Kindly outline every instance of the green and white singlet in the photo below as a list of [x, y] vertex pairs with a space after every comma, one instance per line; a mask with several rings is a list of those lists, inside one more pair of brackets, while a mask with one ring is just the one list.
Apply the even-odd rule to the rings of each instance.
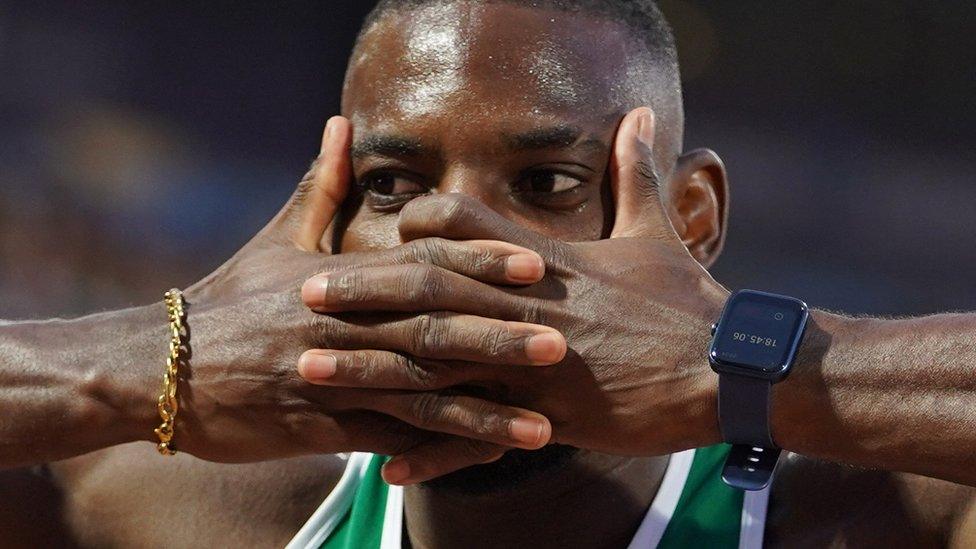
[[[712, 548], [761, 548], [770, 487], [757, 492], [744, 492], [728, 487], [719, 476], [730, 446], [719, 445], [671, 455], [660, 487], [628, 549], [707, 547]], [[336, 487], [288, 545], [286, 549], [401, 549], [403, 534], [403, 488], [386, 485], [379, 472], [388, 458], [371, 454], [354, 453], [349, 457], [344, 474]]]

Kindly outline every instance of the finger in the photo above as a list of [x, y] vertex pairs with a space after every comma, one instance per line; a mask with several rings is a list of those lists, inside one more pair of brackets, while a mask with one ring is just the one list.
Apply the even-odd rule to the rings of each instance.
[[296, 437], [305, 442], [308, 453], [330, 454], [355, 451], [375, 453], [385, 455], [395, 455], [409, 451], [419, 445], [444, 436], [419, 429], [383, 413], [361, 410], [338, 413], [334, 412], [326, 414], [303, 414], [291, 427]]
[[532, 450], [540, 448], [548, 443], [552, 435], [552, 429], [547, 417], [521, 408], [498, 404], [477, 398], [459, 395], [446, 395], [434, 392], [415, 393], [379, 393], [369, 401], [369, 408], [389, 415], [423, 430], [453, 435], [503, 445]]
[[458, 193], [450, 193], [416, 198], [405, 205], [401, 210], [399, 217], [399, 229], [402, 241], [407, 242], [426, 237], [440, 237], [455, 240], [483, 239], [510, 242], [539, 252], [543, 258], [549, 258], [548, 249], [552, 244], [551, 240], [537, 233], [513, 223], [474, 198]]
[[483, 442], [454, 437], [448, 437], [427, 442], [393, 458], [382, 467], [382, 477], [387, 483], [395, 485], [409, 485], [427, 481], [471, 466], [496, 461], [504, 455], [508, 448]]
[[352, 138], [352, 129], [348, 120], [339, 115], [328, 120], [325, 128], [320, 153], [309, 172], [303, 179], [289, 201], [272, 223], [273, 230], [302, 250], [309, 251], [321, 251], [320, 244], [348, 192], [352, 177], [349, 150]]
[[[362, 267], [415, 264], [427, 264], [434, 265], [473, 279], [493, 284], [520, 285], [533, 284], [545, 276], [545, 263], [537, 253], [528, 249], [504, 242], [479, 240], [461, 242], [437, 238], [426, 238], [398, 246], [392, 249], [376, 252], [347, 253], [329, 257], [322, 262], [322, 270], [328, 272]], [[316, 279], [303, 288], [303, 297], [308, 299], [307, 303], [313, 303], [322, 298], [321, 281]]]
[[348, 350], [371, 349], [401, 352], [417, 357], [441, 360], [455, 360], [489, 364], [527, 365], [538, 366], [555, 364], [563, 359], [567, 351], [566, 339], [558, 331], [545, 326], [439, 311], [407, 317], [399, 316], [379, 318], [365, 317], [338, 318], [334, 316], [316, 316], [313, 320], [322, 334], [321, 341], [329, 341], [331, 348]]
[[429, 391], [442, 389], [487, 377], [491, 372], [485, 369], [498, 367], [480, 364], [451, 361], [433, 361], [387, 351], [369, 350], [346, 351], [326, 349], [313, 349], [305, 352], [299, 359], [298, 371], [305, 380], [316, 385], [370, 389], [387, 389], [417, 391]]
[[348, 311], [392, 311], [415, 312], [445, 310], [478, 315], [507, 320], [525, 320], [536, 304], [533, 298], [517, 296], [438, 266], [419, 264], [359, 268], [318, 275], [309, 279], [303, 287], [302, 296], [305, 304], [317, 313], [328, 313]]
[[332, 222], [348, 192], [352, 176], [351, 160], [349, 152], [352, 139], [352, 127], [347, 119], [337, 116], [329, 120], [326, 127], [319, 163], [314, 172], [300, 217], [300, 225], [295, 238], [296, 244], [302, 249], [308, 251], [319, 251], [321, 242], [327, 228]]
[[614, 198], [616, 215], [611, 237], [628, 237], [651, 236], [674, 233], [661, 199], [660, 180], [653, 157], [653, 148], [655, 137], [655, 119], [652, 109], [642, 107], [627, 114], [621, 124], [616, 135], [610, 169], [611, 185]]

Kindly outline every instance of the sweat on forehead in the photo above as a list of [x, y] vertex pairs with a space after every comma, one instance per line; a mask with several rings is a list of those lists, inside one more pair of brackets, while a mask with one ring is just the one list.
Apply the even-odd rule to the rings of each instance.
[[[657, 112], [659, 140], [673, 155], [680, 148], [682, 120], [680, 86], [672, 50], [645, 39], [627, 18], [598, 10], [567, 11], [550, 6], [569, 2], [516, 3], [479, 0], [388, 1], [381, 3], [365, 24], [350, 62], [343, 98], [343, 111], [357, 127], [411, 121], [433, 117], [453, 117], [468, 124], [514, 116], [537, 118], [542, 125], [549, 119], [602, 118], [612, 124], [631, 108], [649, 104]], [[664, 44], [671, 44], [670, 31], [664, 26]]]

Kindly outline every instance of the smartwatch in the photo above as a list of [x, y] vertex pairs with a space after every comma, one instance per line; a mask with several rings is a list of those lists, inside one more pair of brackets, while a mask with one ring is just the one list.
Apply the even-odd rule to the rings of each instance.
[[794, 298], [750, 290], [740, 290], [729, 297], [719, 320], [712, 327], [713, 337], [709, 352], [709, 359], [712, 369], [719, 374], [719, 424], [724, 441], [733, 445], [723, 468], [722, 478], [730, 486], [745, 490], [761, 490], [768, 485], [781, 451], [771, 438], [769, 416], [772, 385], [784, 379], [791, 369], [803, 337], [809, 316], [808, 307], [804, 302]]

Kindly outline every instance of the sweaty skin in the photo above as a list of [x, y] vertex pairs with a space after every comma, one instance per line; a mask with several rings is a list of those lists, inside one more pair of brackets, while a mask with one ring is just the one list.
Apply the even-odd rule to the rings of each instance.
[[[457, 193], [472, 197], [510, 220], [545, 235], [567, 241], [596, 240], [607, 235], [609, 203], [606, 181], [613, 135], [623, 114], [639, 100], [633, 86], [615, 102], [608, 101], [604, 90], [621, 86], [627, 64], [605, 64], [598, 58], [611, 52], [627, 60], [634, 45], [626, 30], [610, 22], [579, 17], [552, 22], [552, 12], [506, 6], [472, 6], [461, 4], [422, 8], [409, 16], [384, 18], [365, 35], [351, 61], [342, 108], [356, 129], [353, 151], [355, 177], [362, 187], [362, 206], [352, 214], [342, 242], [342, 251], [383, 248], [400, 242], [397, 212], [409, 199], [429, 193]], [[666, 458], [625, 458], [582, 452], [566, 457], [547, 451], [514, 457], [512, 453], [474, 475], [463, 471], [460, 480], [446, 488], [414, 487], [406, 492], [406, 524], [414, 545], [420, 547], [480, 547], [490, 540], [496, 546], [623, 547], [636, 530], [663, 474]], [[511, 489], [478, 494], [458, 493], [457, 485], [485, 486], [514, 469], [538, 468], [538, 461], [559, 463]], [[559, 77], [538, 70], [541, 65], [561, 68]], [[499, 17], [519, 21], [518, 29], [497, 22]], [[566, 487], [558, 501], [553, 501], [552, 486]], [[562, 192], [544, 192], [558, 184], [574, 186]], [[544, 184], [532, 187], [533, 175]]]
[[[375, 191], [458, 193], [472, 197], [508, 219], [553, 238], [570, 242], [605, 237], [611, 224], [606, 179], [612, 137], [622, 116], [633, 107], [650, 104], [659, 114], [655, 151], [657, 164], [666, 179], [664, 199], [673, 223], [694, 257], [707, 265], [715, 258], [724, 229], [724, 174], [713, 155], [690, 155], [683, 164], [675, 160], [680, 152], [680, 121], [668, 115], [668, 106], [656, 104], [651, 81], [644, 81], [646, 95], [617, 90], [609, 101], [605, 86], [618, 85], [628, 56], [608, 54], [634, 48], [626, 32], [598, 18], [499, 4], [473, 8], [462, 4], [385, 17], [368, 36], [355, 60], [345, 92], [344, 113], [353, 121], [359, 146], [354, 163], [357, 180]], [[279, 546], [286, 542], [330, 488], [340, 468], [330, 456], [234, 466], [209, 464], [184, 455], [171, 460], [159, 459], [149, 444], [134, 444], [58, 464], [55, 477], [64, 495], [62, 527], [50, 527], [76, 543], [92, 546], [158, 546], [164, 534], [172, 546]], [[407, 523], [412, 543], [419, 547], [537, 546], [542, 547], [621, 547], [629, 539], [657, 488], [666, 458], [621, 458], [580, 451], [561, 467], [545, 469], [504, 494], [469, 495], [433, 488], [412, 488], [407, 494]], [[863, 472], [793, 457], [784, 464], [772, 497], [767, 539], [770, 546], [801, 547], [885, 545], [890, 546], [940, 546], [958, 525], [971, 490], [940, 481], [883, 472]], [[378, 193], [350, 203], [346, 231], [340, 235], [343, 251], [386, 248], [399, 243], [396, 212], [400, 205]], [[563, 177], [538, 176], [522, 187], [520, 177], [533, 168], [555, 171]], [[579, 128], [573, 132], [551, 132], [540, 139], [536, 129], [554, 126]], [[5, 509], [28, 522], [37, 509]], [[383, 169], [411, 180], [366, 177]], [[413, 140], [374, 140], [371, 155], [368, 136], [394, 136]], [[552, 190], [574, 184], [566, 178], [581, 182], [557, 196]], [[51, 485], [48, 475], [34, 475], [38, 484]], [[515, 149], [511, 143], [548, 146]], [[595, 60], [584, 52], [601, 52]]]

